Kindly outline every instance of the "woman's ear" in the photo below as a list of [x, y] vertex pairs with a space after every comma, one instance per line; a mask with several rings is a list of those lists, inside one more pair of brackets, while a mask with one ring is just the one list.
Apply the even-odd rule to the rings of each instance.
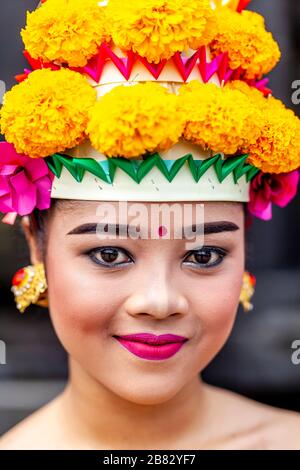
[[31, 264], [36, 264], [42, 261], [42, 257], [38, 242], [37, 235], [36, 233], [33, 233], [28, 216], [25, 216], [21, 218], [21, 223], [24, 234], [26, 238], [30, 253], [30, 256]]

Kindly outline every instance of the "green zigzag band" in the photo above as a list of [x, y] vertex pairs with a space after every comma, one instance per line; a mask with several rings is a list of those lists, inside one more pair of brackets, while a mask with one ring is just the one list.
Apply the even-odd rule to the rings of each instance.
[[55, 154], [45, 159], [48, 166], [55, 176], [60, 178], [63, 166], [69, 171], [76, 181], [81, 182], [86, 171], [98, 177], [107, 183], [112, 184], [114, 179], [116, 169], [120, 168], [139, 184], [143, 179], [151, 170], [155, 165], [170, 183], [173, 179], [187, 161], [192, 175], [197, 183], [207, 170], [213, 166], [220, 184], [231, 172], [235, 185], [244, 174], [247, 182], [251, 181], [260, 170], [252, 165], [246, 163], [248, 154], [241, 155], [224, 159], [223, 154], [219, 153], [204, 160], [195, 160], [191, 152], [175, 160], [165, 160], [157, 153], [144, 155], [142, 160], [127, 159], [123, 157], [109, 157], [105, 160], [98, 161], [91, 158], [76, 158], [60, 154]]

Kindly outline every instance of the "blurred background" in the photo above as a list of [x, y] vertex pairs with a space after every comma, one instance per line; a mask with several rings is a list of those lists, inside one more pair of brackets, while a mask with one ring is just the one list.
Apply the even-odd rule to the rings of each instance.
[[[300, 337], [300, 193], [286, 209], [274, 208], [271, 222], [255, 221], [248, 236], [247, 247], [248, 256], [247, 267], [257, 277], [257, 286], [254, 298], [254, 310], [247, 314], [240, 310], [230, 339], [225, 347], [204, 372], [203, 377], [207, 382], [230, 389], [269, 404], [300, 411], [300, 367], [291, 363], [292, 342]], [[54, 333], [47, 310], [32, 305], [22, 316], [16, 309], [10, 288], [12, 275], [20, 268], [29, 264], [28, 250], [19, 227], [0, 224], [0, 339], [6, 343], [6, 364], [0, 365], [0, 434], [55, 396], [64, 386], [67, 373], [66, 356]], [[283, 100], [292, 109], [292, 82], [300, 79], [300, 0], [253, 0], [249, 8], [264, 15], [267, 25], [280, 45], [282, 56], [281, 62], [270, 75], [270, 86], [275, 96]], [[11, 87], [15, 82], [14, 76], [21, 73], [27, 64], [22, 55], [22, 43], [18, 33], [25, 23], [26, 10], [33, 10], [38, 2], [34, 0], [1, 0], [0, 29], [0, 92]], [[299, 105], [293, 108], [299, 114]]]

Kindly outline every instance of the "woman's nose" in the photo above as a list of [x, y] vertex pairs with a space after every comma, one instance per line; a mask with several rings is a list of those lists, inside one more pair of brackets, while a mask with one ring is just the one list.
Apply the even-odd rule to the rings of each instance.
[[127, 299], [125, 303], [125, 308], [128, 314], [133, 315], [148, 315], [158, 319], [163, 319], [171, 315], [179, 314], [183, 315], [188, 312], [188, 303], [187, 299], [183, 293], [181, 286], [172, 279], [172, 275], [157, 271], [156, 273], [148, 277], [143, 277], [143, 280], [138, 280], [133, 292]]

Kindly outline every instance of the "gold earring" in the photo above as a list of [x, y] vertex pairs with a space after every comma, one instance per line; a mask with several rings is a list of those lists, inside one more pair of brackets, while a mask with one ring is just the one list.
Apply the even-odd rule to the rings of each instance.
[[44, 267], [44, 263], [38, 263], [36, 264], [27, 266], [17, 271], [13, 277], [11, 290], [14, 294], [16, 305], [19, 310], [22, 314], [30, 304], [36, 304], [44, 307], [48, 307], [47, 288], [47, 284]]
[[254, 294], [255, 290], [256, 280], [255, 276], [247, 271], [246, 270], [243, 274], [243, 282], [241, 291], [240, 296], [240, 302], [243, 306], [244, 312], [248, 312], [252, 310], [253, 308], [253, 304], [251, 303], [251, 299]]

